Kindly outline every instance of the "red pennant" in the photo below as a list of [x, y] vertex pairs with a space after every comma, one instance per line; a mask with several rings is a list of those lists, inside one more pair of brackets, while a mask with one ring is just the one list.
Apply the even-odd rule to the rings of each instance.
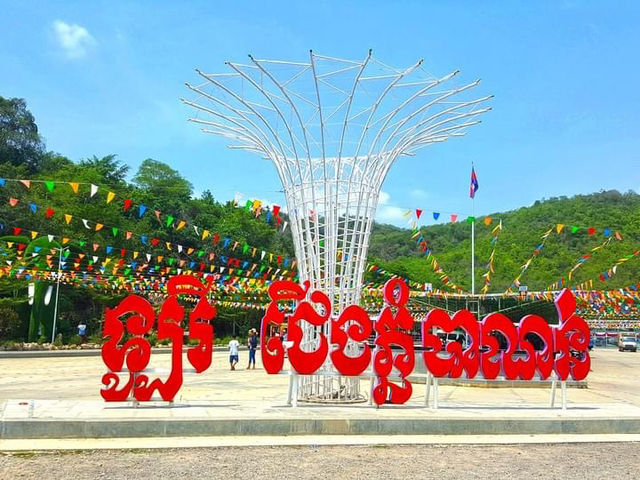
[[588, 234], [591, 235], [593, 235], [596, 231], [596, 229], [592, 227], [591, 226], [588, 230]]
[[280, 210], [280, 206], [276, 205], [273, 205], [273, 210], [272, 210], [274, 217], [278, 217]]
[[456, 214], [451, 214], [450, 217], [452, 223], [455, 223], [457, 221], [458, 215]]
[[159, 242], [159, 239], [154, 237], [154, 238], [151, 239], [151, 242], [152, 246], [157, 246]]
[[124, 257], [126, 253], [126, 249], [122, 248], [121, 247], [120, 252], [121, 257]]
[[124, 204], [123, 209], [125, 212], [129, 210], [131, 208], [132, 204], [132, 200], [127, 198], [127, 199], [124, 200]]
[[16, 228], [13, 228], [13, 235], [16, 236], [20, 235], [20, 234], [22, 230], [22, 229], [18, 227], [14, 227]]
[[220, 238], [220, 235], [217, 233], [215, 233], [213, 237], [213, 243], [216, 244], [217, 244]]
[[53, 208], [50, 207], [46, 209], [45, 216], [48, 220], [49, 219], [54, 215], [55, 211]]
[[19, 200], [15, 198], [10, 198], [9, 201], [10, 206], [14, 207], [18, 204]]
[[420, 217], [423, 212], [424, 211], [420, 209], [416, 209], [416, 216], [419, 221], [419, 219]]
[[25, 249], [26, 248], [26, 244], [22, 243], [20, 243], [19, 245], [18, 243], [17, 250], [20, 251], [21, 251]]

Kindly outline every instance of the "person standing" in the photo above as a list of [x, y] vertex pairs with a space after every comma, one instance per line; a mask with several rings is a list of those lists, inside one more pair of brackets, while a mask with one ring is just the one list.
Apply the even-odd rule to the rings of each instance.
[[239, 343], [235, 334], [232, 340], [228, 343], [229, 353], [229, 359], [231, 370], [235, 370], [235, 366], [239, 361]]
[[78, 325], [78, 334], [81, 338], [81, 340], [83, 344], [87, 342], [87, 338], [86, 331], [87, 327], [85, 323], [82, 320]]
[[253, 369], [255, 369], [255, 358], [258, 342], [257, 330], [252, 328], [249, 332], [249, 335], [247, 343], [249, 350], [249, 361], [247, 369], [250, 369], [253, 363]]

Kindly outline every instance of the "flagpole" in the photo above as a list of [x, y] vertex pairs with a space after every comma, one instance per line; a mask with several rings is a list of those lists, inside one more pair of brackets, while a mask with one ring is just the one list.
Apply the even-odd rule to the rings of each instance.
[[472, 295], [475, 295], [475, 200], [473, 197], [472, 202], [472, 215], [473, 219], [472, 221], [471, 244], [471, 277], [472, 275], [471, 291]]
[[[471, 284], [471, 292], [472, 296], [475, 295], [475, 191], [472, 197], [472, 208], [471, 241], [471, 277], [472, 275]], [[472, 161], [472, 173], [474, 170], [474, 166]]]

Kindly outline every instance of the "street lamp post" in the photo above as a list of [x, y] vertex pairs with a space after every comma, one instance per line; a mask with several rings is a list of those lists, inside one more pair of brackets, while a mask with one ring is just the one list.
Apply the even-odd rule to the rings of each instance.
[[51, 343], [53, 344], [55, 340], [57, 313], [58, 306], [59, 290], [61, 274], [61, 267], [62, 255], [63, 251], [69, 250], [67, 246], [66, 248], [59, 248], [59, 259], [57, 277], [56, 293], [55, 297], [54, 312], [53, 322], [52, 335]]

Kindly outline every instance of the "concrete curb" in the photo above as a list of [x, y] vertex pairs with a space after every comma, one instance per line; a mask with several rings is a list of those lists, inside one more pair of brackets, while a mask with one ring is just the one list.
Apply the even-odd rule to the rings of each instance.
[[640, 417], [622, 418], [581, 418], [568, 415], [561, 418], [479, 418], [467, 419], [442, 417], [434, 418], [417, 417], [413, 418], [357, 419], [332, 418], [316, 419], [287, 418], [261, 419], [250, 418], [228, 419], [194, 418], [188, 419], [56, 420], [4, 420], [0, 422], [0, 439], [88, 438], [169, 437], [228, 436], [324, 435], [494, 435], [517, 434], [521, 435], [560, 434], [598, 435], [607, 434], [640, 434]]

